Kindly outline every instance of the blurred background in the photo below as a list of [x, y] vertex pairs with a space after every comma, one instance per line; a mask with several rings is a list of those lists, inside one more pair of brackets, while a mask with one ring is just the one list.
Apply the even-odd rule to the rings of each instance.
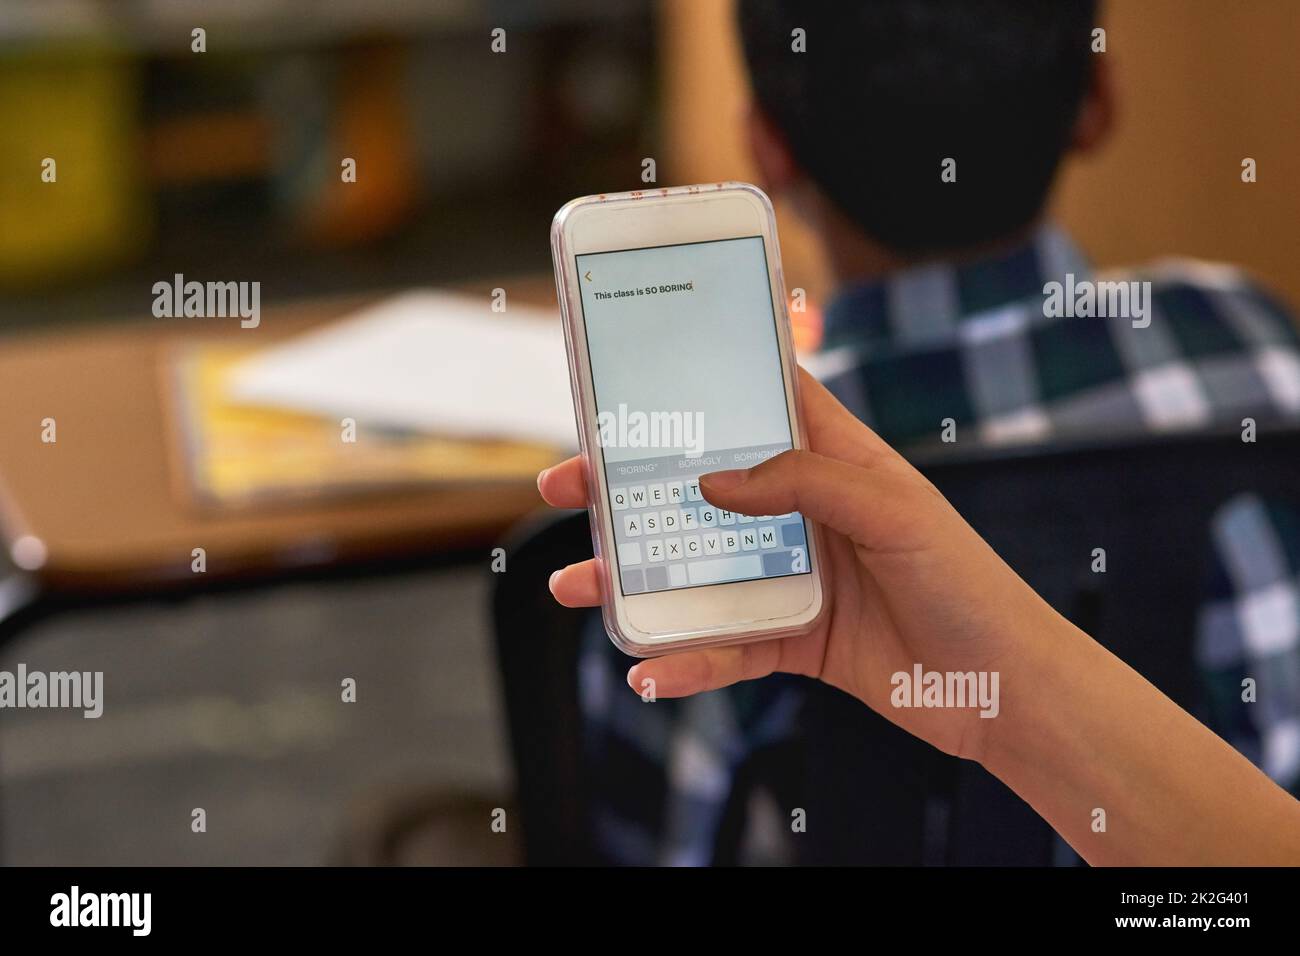
[[[224, 390], [241, 363], [408, 289], [455, 289], [445, 311], [459, 323], [495, 323], [493, 289], [509, 295], [508, 317], [540, 322], [554, 306], [547, 232], [553, 211], [575, 195], [640, 188], [646, 157], [659, 185], [754, 178], [741, 127], [747, 93], [728, 0], [498, 0], [229, 0], [0, 0], [0, 527], [8, 552], [0, 594], [0, 669], [105, 671], [105, 716], [92, 722], [70, 712], [0, 710], [0, 861], [6, 864], [309, 864], [327, 862], [513, 862], [513, 843], [484, 834], [482, 808], [511, 807], [512, 776], [487, 612], [494, 546], [537, 502], [531, 475], [565, 448], [487, 427], [481, 435], [412, 428], [400, 409], [362, 421], [364, 463], [339, 448], [337, 411], [303, 395], [253, 401]], [[1056, 211], [1101, 267], [1174, 255], [1236, 262], [1300, 306], [1295, 224], [1300, 218], [1300, 124], [1277, 121], [1300, 87], [1300, 6], [1289, 0], [1111, 2], [1103, 22], [1118, 83], [1119, 130], [1105, 151], [1066, 168]], [[154, 318], [155, 282], [186, 279], [260, 282], [261, 328], [240, 331], [238, 318]], [[779, 207], [787, 283], [823, 302], [829, 290], [816, 241]], [[375, 821], [419, 800], [443, 801], [445, 823], [393, 848], [376, 848]], [[460, 366], [528, 362], [453, 338]], [[1260, 163], [1255, 185], [1224, 174], [1250, 156]], [[191, 811], [206, 809], [208, 834], [191, 832]], [[339, 700], [344, 679], [356, 680], [356, 703]], [[815, 317], [799, 331], [804, 346], [816, 344]], [[57, 442], [42, 441], [45, 418], [57, 421]], [[355, 160], [355, 183], [340, 176], [343, 160]]]

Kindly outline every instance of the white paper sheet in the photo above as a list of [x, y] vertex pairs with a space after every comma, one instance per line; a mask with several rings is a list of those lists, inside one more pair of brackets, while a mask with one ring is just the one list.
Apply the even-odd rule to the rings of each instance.
[[259, 352], [233, 369], [228, 392], [234, 401], [357, 420], [358, 427], [407, 429], [472, 438], [496, 438], [539, 442], [565, 449], [576, 448], [576, 431], [561, 324], [553, 312], [511, 304], [508, 313], [492, 313], [487, 301], [443, 292], [424, 290], [401, 294], [328, 326]]

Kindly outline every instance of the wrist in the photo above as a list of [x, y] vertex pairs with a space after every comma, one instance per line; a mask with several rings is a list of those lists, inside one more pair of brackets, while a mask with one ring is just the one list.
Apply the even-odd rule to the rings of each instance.
[[1061, 724], [1071, 692], [1077, 685], [1069, 675], [1083, 673], [1089, 649], [1097, 647], [1090, 637], [1042, 602], [1033, 625], [1015, 629], [1022, 637], [1003, 655], [999, 665], [999, 711], [997, 717], [987, 720], [977, 760], [989, 772], [1008, 783], [1017, 768], [1041, 758], [1059, 744], [1063, 735], [1072, 732]]

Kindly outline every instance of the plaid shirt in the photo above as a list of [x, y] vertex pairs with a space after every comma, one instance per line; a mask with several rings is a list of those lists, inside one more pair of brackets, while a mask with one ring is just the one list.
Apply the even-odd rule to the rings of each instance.
[[[1234, 268], [1176, 260], [1121, 275], [1095, 275], [1065, 234], [1044, 226], [1023, 246], [1001, 256], [967, 263], [926, 265], [845, 290], [826, 310], [822, 351], [806, 363], [841, 401], [893, 445], [907, 449], [938, 440], [944, 419], [985, 442], [1034, 442], [1066, 434], [1183, 429], [1300, 416], [1300, 339], [1284, 310]], [[791, 735], [803, 695], [798, 680], [780, 675], [683, 700], [644, 704], [625, 687], [626, 663], [594, 617], [584, 641], [580, 678], [587, 756], [601, 771], [592, 785], [598, 848], [613, 862], [691, 865], [709, 864], [734, 772], [753, 751]], [[1211, 530], [1215, 570], [1196, 636], [1197, 664], [1206, 681], [1211, 726], [1288, 789], [1300, 789], [1300, 517], [1286, 505], [1243, 496], [1222, 506]], [[1149, 325], [1135, 328], [1133, 318], [1049, 317], [1044, 307], [1046, 282], [1070, 283], [1086, 281], [1150, 281]], [[1242, 678], [1257, 680], [1258, 704], [1241, 701]]]

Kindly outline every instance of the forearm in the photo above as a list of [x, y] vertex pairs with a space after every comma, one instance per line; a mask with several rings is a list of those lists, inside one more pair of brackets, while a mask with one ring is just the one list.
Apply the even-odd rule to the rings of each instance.
[[1029, 803], [1091, 864], [1172, 865], [1300, 864], [1300, 803], [1129, 667], [1076, 628], [1059, 618], [1031, 639], [1002, 682], [1003, 710], [990, 731], [983, 764]]

